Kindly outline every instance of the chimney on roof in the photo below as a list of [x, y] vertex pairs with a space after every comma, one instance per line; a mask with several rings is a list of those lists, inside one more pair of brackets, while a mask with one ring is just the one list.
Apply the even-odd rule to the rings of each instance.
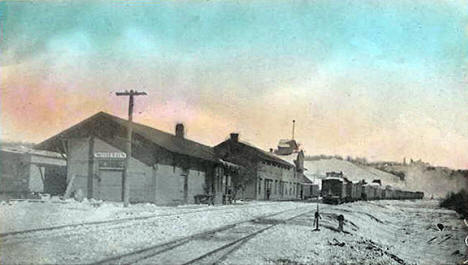
[[185, 133], [184, 129], [184, 125], [182, 123], [178, 123], [177, 125], [176, 123], [175, 132], [175, 136], [180, 138], [184, 138], [184, 133]]
[[239, 140], [239, 134], [237, 133], [231, 133], [230, 136], [231, 141], [236, 142], [240, 141]]

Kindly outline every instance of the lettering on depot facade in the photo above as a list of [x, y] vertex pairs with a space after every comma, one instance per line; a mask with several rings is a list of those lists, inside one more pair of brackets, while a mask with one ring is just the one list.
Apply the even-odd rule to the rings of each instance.
[[96, 152], [95, 154], [94, 152], [94, 157], [100, 159], [125, 159], [126, 157], [126, 153], [122, 152]]

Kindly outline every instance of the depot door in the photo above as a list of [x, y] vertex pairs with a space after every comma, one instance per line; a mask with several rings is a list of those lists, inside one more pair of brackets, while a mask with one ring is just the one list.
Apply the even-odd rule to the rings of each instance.
[[99, 170], [98, 189], [98, 198], [102, 200], [111, 201], [122, 201], [122, 171], [118, 170]]
[[264, 186], [264, 199], [266, 200], [270, 200], [272, 188], [272, 182], [274, 182], [270, 179], [265, 179]]

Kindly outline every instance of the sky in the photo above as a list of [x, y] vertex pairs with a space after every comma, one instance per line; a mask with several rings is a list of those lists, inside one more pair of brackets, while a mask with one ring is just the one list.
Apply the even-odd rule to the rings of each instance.
[[134, 121], [172, 133], [177, 122], [185, 123], [187, 138], [209, 145], [215, 145], [226, 139], [231, 132], [239, 132], [241, 140], [249, 142], [266, 150], [277, 145], [279, 139], [291, 137], [292, 120], [296, 120], [295, 139], [300, 142], [307, 155], [334, 154], [364, 157], [371, 161], [384, 160], [422, 159], [433, 164], [455, 168], [468, 168], [468, 0], [437, 0], [287, 1], [233, 1], [225, 0], [203, 1], [0, 1], [0, 140], [40, 142], [100, 111], [126, 118], [128, 99], [115, 96], [115, 92], [133, 89], [149, 93], [136, 98]]

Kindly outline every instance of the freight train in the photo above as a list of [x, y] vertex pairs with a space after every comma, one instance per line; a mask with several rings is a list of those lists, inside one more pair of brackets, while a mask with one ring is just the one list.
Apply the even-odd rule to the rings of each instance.
[[379, 200], [383, 199], [388, 200], [421, 199], [424, 197], [424, 193], [419, 191], [417, 192], [400, 190], [389, 185], [382, 187], [380, 180], [372, 183], [366, 183], [364, 180], [360, 181], [351, 181], [339, 174], [327, 174], [327, 177], [322, 180], [322, 186], [321, 195], [324, 203], [333, 204], [340, 204], [346, 202], [351, 202], [359, 200]]

